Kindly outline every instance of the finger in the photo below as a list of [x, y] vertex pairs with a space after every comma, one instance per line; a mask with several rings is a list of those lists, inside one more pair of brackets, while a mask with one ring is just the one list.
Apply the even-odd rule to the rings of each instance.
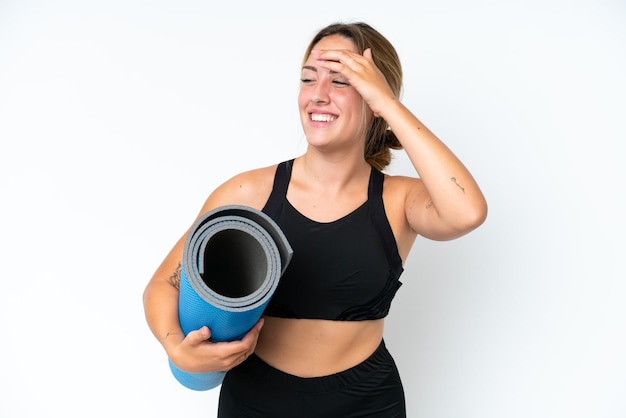
[[328, 50], [314, 49], [311, 53], [314, 59], [320, 61], [339, 62], [342, 54], [343, 50]]
[[199, 344], [206, 341], [210, 339], [211, 334], [210, 329], [206, 326], [204, 326], [198, 330], [189, 332], [187, 336], [187, 340], [193, 343], [198, 344]]
[[264, 320], [260, 319], [253, 328], [251, 328], [243, 338], [239, 340], [218, 342], [212, 343], [212, 348], [215, 350], [219, 350], [228, 361], [234, 362], [246, 352], [246, 356], [255, 351], [259, 333], [263, 325]]
[[227, 363], [225, 363], [225, 367], [228, 369], [232, 368], [242, 363], [248, 359], [250, 355], [253, 351], [249, 351], [245, 350], [247, 351], [239, 351], [233, 354], [226, 359]]
[[262, 328], [264, 323], [264, 319], [262, 317], [250, 330], [244, 337], [244, 339], [248, 338], [250, 336], [254, 338], [256, 338], [260, 332]]
[[326, 68], [334, 64], [339, 65], [337, 64], [351, 65], [354, 61], [360, 57], [360, 55], [348, 50], [314, 50], [313, 56], [316, 60], [319, 65]]
[[259, 334], [264, 323], [264, 319], [261, 318], [255, 325], [244, 337], [240, 342], [243, 344], [244, 349], [236, 354], [235, 363], [239, 364], [246, 360], [255, 350], [258, 339]]
[[263, 326], [264, 321], [262, 318], [244, 337], [241, 341], [246, 347], [250, 347], [248, 351], [253, 352], [255, 349], [258, 338], [261, 330]]

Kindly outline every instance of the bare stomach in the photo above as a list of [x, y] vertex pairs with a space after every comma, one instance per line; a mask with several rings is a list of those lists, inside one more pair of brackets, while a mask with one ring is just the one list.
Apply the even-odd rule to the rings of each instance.
[[358, 321], [338, 321], [265, 317], [265, 322], [257, 343], [255, 352], [260, 358], [273, 367], [287, 373], [302, 377], [314, 377], [330, 375], [345, 370], [358, 364], [366, 359], [374, 352], [381, 342], [383, 335], [384, 320]]

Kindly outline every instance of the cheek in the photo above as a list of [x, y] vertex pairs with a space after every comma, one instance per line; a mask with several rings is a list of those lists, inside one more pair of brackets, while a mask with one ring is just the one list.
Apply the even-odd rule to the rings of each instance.
[[337, 89], [334, 94], [333, 99], [336, 103], [341, 104], [341, 106], [347, 109], [355, 110], [360, 111], [361, 107], [363, 103], [362, 97], [354, 89], [350, 88], [351, 89]]
[[309, 103], [308, 97], [305, 93], [304, 95], [301, 89], [300, 91], [297, 99], [298, 103], [298, 107], [301, 123], [306, 123], [304, 122], [308, 120], [308, 114], [306, 111], [306, 109]]
[[305, 107], [308, 101], [306, 96], [302, 89], [300, 89], [297, 97], [299, 108]]
[[351, 117], [357, 120], [361, 120], [361, 118], [366, 116], [362, 112], [367, 109], [367, 105], [364, 106], [364, 103], [360, 95], [348, 94], [345, 94], [335, 97], [335, 102], [343, 111], [347, 115], [349, 114]]

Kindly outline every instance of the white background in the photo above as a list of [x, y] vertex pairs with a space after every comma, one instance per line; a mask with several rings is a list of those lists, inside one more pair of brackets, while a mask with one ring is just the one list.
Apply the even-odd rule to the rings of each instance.
[[[419, 238], [406, 265], [402, 287], [391, 310], [385, 339], [399, 366], [406, 390], [409, 418], [623, 418], [626, 414], [626, 271], [623, 262], [625, 224], [626, 4], [617, 0], [472, 1], [387, 1], [239, 2], [117, 0], [102, 1], [0, 1], [0, 165], [1, 227], [0, 342], [0, 417], [215, 416], [217, 391], [193, 392], [179, 385], [170, 373], [164, 352], [145, 324], [140, 294], [166, 252], [192, 221], [208, 193], [233, 174], [299, 155], [305, 149], [296, 106], [300, 59], [309, 40], [319, 28], [338, 20], [365, 20], [395, 43], [405, 69], [404, 102], [457, 153], [477, 178], [490, 204], [489, 218], [482, 227], [457, 241], [435, 242]], [[388, 172], [407, 174], [412, 171], [400, 152]]]

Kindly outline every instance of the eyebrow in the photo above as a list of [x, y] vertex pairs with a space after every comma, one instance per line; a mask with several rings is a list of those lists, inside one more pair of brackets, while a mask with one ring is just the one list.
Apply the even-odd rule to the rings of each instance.
[[[317, 69], [317, 67], [306, 65], [301, 68], [304, 70], [310, 70], [315, 72], [319, 71]], [[330, 70], [329, 73], [334, 75], [335, 74], [339, 74], [339, 72]]]

